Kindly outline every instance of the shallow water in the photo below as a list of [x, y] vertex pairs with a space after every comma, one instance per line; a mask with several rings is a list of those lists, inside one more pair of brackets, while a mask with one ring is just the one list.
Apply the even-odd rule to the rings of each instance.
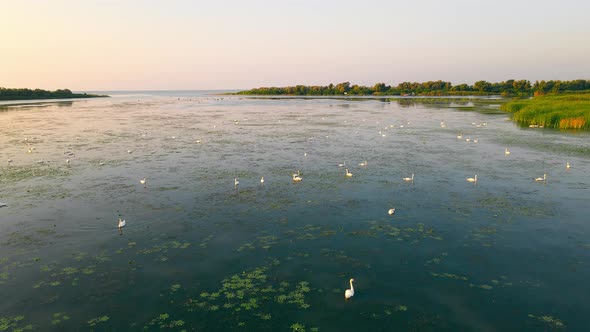
[[[589, 188], [590, 134], [519, 127], [497, 110], [497, 100], [452, 101], [367, 99], [264, 99], [220, 96], [197, 92], [118, 94], [111, 98], [0, 107], [0, 202], [8, 204], [0, 209], [0, 329], [31, 327], [37, 330], [232, 330], [325, 331], [362, 330], [459, 331], [587, 330], [587, 295], [590, 291]], [[350, 278], [355, 278], [355, 296], [347, 302], [342, 296]], [[121, 235], [116, 227], [118, 213], [128, 221]], [[290, 175], [300, 169], [304, 180], [294, 185]], [[354, 177], [345, 178], [342, 163], [349, 167]], [[478, 174], [476, 186], [465, 180]], [[532, 181], [546, 173], [547, 182]], [[414, 183], [401, 181], [415, 173]], [[239, 177], [239, 188], [234, 189], [234, 177]], [[366, 159], [368, 167], [357, 166]]]

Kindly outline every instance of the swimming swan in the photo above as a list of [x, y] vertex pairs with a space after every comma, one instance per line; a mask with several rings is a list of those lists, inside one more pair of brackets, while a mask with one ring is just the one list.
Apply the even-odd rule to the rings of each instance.
[[345, 299], [348, 299], [354, 296], [354, 291], [353, 282], [356, 281], [352, 278], [349, 280], [350, 284], [350, 289], [347, 289], [345, 292]]
[[348, 169], [345, 169], [346, 174], [345, 172], [346, 177], [352, 177], [353, 175], [354, 174], [350, 173]]
[[402, 178], [403, 180], [404, 181], [409, 182], [413, 182], [414, 180], [414, 172], [413, 174], [412, 172], [411, 177], [406, 177]]
[[544, 174], [543, 177], [539, 177], [534, 179], [534, 181], [539, 182], [541, 182], [546, 181], [547, 177], [546, 178], [546, 174]]
[[477, 175], [475, 175], [474, 178], [466, 178], [466, 181], [469, 182], [476, 183], [477, 181]]

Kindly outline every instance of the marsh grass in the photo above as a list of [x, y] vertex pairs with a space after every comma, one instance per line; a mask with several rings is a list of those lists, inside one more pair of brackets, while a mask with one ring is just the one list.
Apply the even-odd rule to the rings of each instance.
[[590, 93], [588, 94], [545, 95], [523, 100], [516, 100], [502, 105], [501, 109], [512, 114], [512, 119], [524, 126], [534, 125], [560, 129], [564, 130], [569, 129], [577, 129], [590, 130]]

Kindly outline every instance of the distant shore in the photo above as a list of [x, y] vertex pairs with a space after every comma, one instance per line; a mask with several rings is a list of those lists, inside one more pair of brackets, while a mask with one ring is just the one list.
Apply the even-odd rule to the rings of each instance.
[[560, 93], [590, 91], [590, 80], [556, 81], [537, 81], [533, 84], [527, 80], [511, 80], [494, 83], [484, 81], [477, 81], [473, 85], [465, 84], [454, 85], [448, 81], [406, 82], [401, 83], [396, 86], [391, 86], [384, 83], [377, 83], [370, 87], [350, 84], [350, 82], [346, 82], [324, 86], [310, 86], [300, 85], [284, 87], [260, 87], [235, 93], [239, 95], [310, 96], [475, 96], [500, 95], [505, 97], [518, 96], [527, 96], [551, 93]]
[[60, 89], [53, 91], [38, 89], [33, 89], [19, 88], [15, 89], [9, 88], [0, 88], [0, 101], [16, 101], [29, 100], [52, 99], [67, 99], [90, 98], [97, 98], [108, 97], [110, 96], [82, 93], [74, 93], [68, 89]]

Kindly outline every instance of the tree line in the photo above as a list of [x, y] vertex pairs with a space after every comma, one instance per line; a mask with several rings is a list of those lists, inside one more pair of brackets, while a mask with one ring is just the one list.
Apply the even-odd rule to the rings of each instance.
[[434, 95], [489, 95], [498, 94], [506, 96], [557, 93], [590, 90], [590, 80], [581, 79], [570, 81], [551, 80], [547, 81], [537, 81], [533, 84], [527, 80], [515, 80], [511, 79], [503, 82], [492, 83], [483, 80], [475, 82], [473, 85], [465, 84], [454, 85], [450, 82], [440, 80], [423, 82], [403, 82], [395, 86], [378, 83], [370, 87], [350, 84], [350, 82], [346, 82], [324, 86], [310, 86], [300, 85], [284, 87], [262, 87], [238, 92], [238, 94], [249, 95], [315, 95], [320, 96], [343, 95]]
[[81, 98], [102, 97], [102, 96], [84, 93], [82, 94], [73, 93], [70, 89], [58, 89], [54, 91], [43, 90], [41, 89], [13, 88], [4, 88], [0, 87], [0, 100], [17, 100], [40, 99], [58, 99]]

